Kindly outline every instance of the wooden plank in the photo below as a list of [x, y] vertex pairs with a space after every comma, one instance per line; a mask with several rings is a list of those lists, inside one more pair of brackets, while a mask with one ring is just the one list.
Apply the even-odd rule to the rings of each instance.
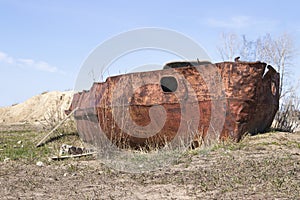
[[67, 119], [71, 117], [71, 115], [79, 108], [75, 108], [71, 113], [70, 112], [68, 116], [67, 114], [67, 117], [62, 120], [57, 126], [54, 127], [56, 128], [54, 128], [41, 140], [40, 141], [36, 146], [37, 147], [41, 146], [51, 134], [61, 126]]
[[96, 152], [89, 152], [87, 153], [72, 155], [57, 156], [54, 156], [50, 158], [53, 160], [58, 160], [62, 159], [73, 158], [87, 156], [94, 155], [98, 153]]

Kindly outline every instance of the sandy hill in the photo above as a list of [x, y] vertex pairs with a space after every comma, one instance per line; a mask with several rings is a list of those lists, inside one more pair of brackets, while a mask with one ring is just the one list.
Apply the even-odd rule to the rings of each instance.
[[33, 124], [37, 122], [42, 121], [50, 117], [61, 117], [65, 115], [64, 110], [68, 109], [73, 95], [73, 91], [62, 92], [54, 91], [52, 92], [46, 92], [35, 96], [22, 103], [14, 105], [8, 107], [4, 107], [0, 108], [0, 125], [21, 124]]

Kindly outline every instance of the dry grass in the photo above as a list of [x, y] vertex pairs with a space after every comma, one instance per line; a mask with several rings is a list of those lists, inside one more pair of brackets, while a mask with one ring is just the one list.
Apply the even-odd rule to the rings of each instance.
[[[248, 136], [239, 143], [227, 142], [210, 147], [188, 150], [173, 163], [156, 171], [140, 173], [126, 173], [117, 171], [102, 164], [97, 160], [89, 158], [72, 159], [61, 161], [48, 161], [49, 156], [55, 154], [62, 143], [68, 143], [74, 145], [81, 145], [77, 135], [66, 135], [51, 142], [40, 148], [32, 147], [38, 135], [36, 132], [1, 132], [0, 137], [1, 160], [0, 165], [0, 193], [2, 197], [9, 199], [19, 198], [24, 199], [66, 199], [164, 199], [298, 199], [300, 195], [300, 133], [293, 134], [277, 132], [253, 136]], [[46, 166], [40, 167], [35, 165], [37, 161], [43, 161]], [[138, 152], [143, 160], [144, 152]], [[12, 159], [8, 161], [2, 161], [8, 157]], [[21, 139], [23, 147], [18, 146]]]
[[[62, 108], [61, 101], [58, 99], [54, 102], [55, 106], [50, 107], [44, 115], [43, 119], [39, 121], [40, 126], [42, 131], [50, 131], [56, 127], [61, 121], [67, 117], [67, 116]], [[56, 130], [57, 135], [58, 134], [69, 133], [77, 133], [75, 121], [73, 116], [69, 118]]]

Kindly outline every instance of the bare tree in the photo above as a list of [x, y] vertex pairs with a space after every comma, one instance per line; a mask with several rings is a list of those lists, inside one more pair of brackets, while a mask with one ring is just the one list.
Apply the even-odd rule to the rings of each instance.
[[257, 60], [257, 51], [256, 49], [257, 45], [257, 41], [248, 41], [246, 37], [246, 35], [242, 35], [242, 43], [240, 49], [239, 48], [240, 55], [244, 60], [253, 61], [253, 60]]
[[294, 89], [289, 96], [284, 96], [281, 100], [282, 102], [276, 115], [273, 123], [273, 127], [277, 130], [283, 131], [292, 132], [299, 130], [300, 124], [299, 125], [300, 115], [300, 100], [296, 93]]
[[220, 56], [221, 56], [223, 61], [228, 60], [233, 60], [233, 59], [237, 54], [239, 51], [241, 42], [239, 36], [234, 33], [222, 33], [221, 36], [221, 45], [216, 48], [218, 49]]
[[290, 88], [287, 88], [288, 72], [288, 68], [292, 66], [292, 62], [296, 52], [293, 39], [289, 34], [285, 33], [277, 38], [273, 39], [270, 34], [266, 34], [265, 36], [259, 37], [255, 40], [248, 40], [245, 35], [239, 37], [233, 33], [226, 34], [222, 33], [220, 45], [218, 47], [218, 51], [220, 55], [223, 60], [232, 60], [236, 56], [241, 56], [241, 59], [251, 61], [255, 61], [259, 60], [267, 63], [275, 67], [280, 74], [280, 82], [279, 91], [280, 97], [282, 97], [291, 91]]
[[277, 38], [276, 39], [272, 39], [272, 37], [268, 34], [262, 38], [259, 38], [256, 43], [257, 55], [257, 60], [262, 60], [275, 67], [280, 74], [281, 75], [280, 82], [279, 91], [280, 97], [284, 97], [287, 93], [291, 92], [289, 88], [283, 86], [287, 86], [287, 81], [289, 78], [288, 74], [289, 68], [290, 67], [292, 66], [292, 62], [295, 55], [296, 51], [293, 40], [291, 36], [285, 33]]

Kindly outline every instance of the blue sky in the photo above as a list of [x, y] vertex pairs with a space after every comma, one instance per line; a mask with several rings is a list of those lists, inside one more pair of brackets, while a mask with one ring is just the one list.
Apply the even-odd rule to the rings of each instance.
[[[73, 89], [77, 75], [84, 60], [95, 47], [115, 35], [128, 30], [145, 27], [156, 27], [172, 29], [189, 36], [204, 47], [211, 58], [215, 61], [220, 61], [220, 57], [217, 52], [216, 47], [220, 41], [220, 33], [225, 32], [231, 32], [247, 35], [249, 39], [254, 39], [267, 33], [276, 36], [286, 32], [293, 36], [296, 48], [300, 47], [300, 1], [274, 1], [269, 0], [237, 1], [160, 1], [156, 0], [148, 1], [112, 1], [104, 1], [38, 0], [17, 1], [13, 0], [0, 0], [0, 72], [1, 76], [0, 87], [2, 94], [0, 100], [0, 106], [6, 106], [23, 101], [44, 91]], [[293, 79], [298, 80], [300, 76], [300, 69], [296, 66], [292, 69]], [[294, 63], [300, 63], [300, 59], [296, 58]]]

